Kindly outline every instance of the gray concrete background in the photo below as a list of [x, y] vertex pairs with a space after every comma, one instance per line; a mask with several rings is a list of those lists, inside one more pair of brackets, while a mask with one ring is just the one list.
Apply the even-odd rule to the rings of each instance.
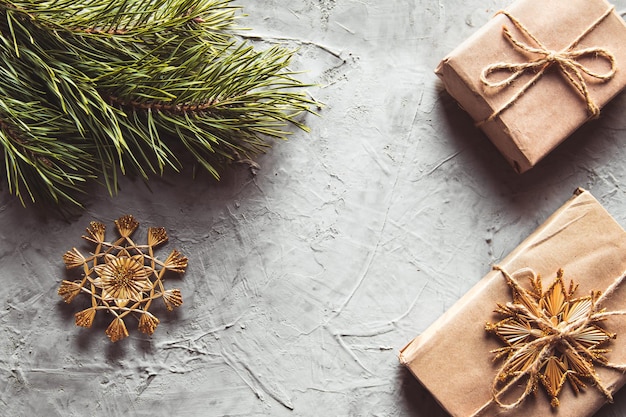
[[[255, 177], [243, 166], [234, 168], [219, 184], [202, 174], [192, 181], [192, 167], [179, 175], [151, 181], [149, 189], [141, 180], [123, 179], [120, 194], [110, 198], [102, 188], [94, 189], [82, 214], [65, 221], [39, 207], [24, 207], [4, 189], [0, 191], [0, 416], [445, 416], [432, 398], [396, 360], [399, 349], [428, 326], [569, 197], [578, 185], [590, 190], [623, 227], [626, 223], [625, 163], [626, 95], [622, 94], [605, 108], [600, 119], [587, 124], [529, 173], [518, 176], [443, 89], [432, 71], [440, 59], [510, 1], [496, 0], [290, 0], [238, 0], [249, 16], [242, 21], [261, 47], [279, 42], [298, 49], [292, 68], [305, 71], [301, 79], [320, 85], [308, 91], [325, 105], [320, 117], [306, 117], [312, 133], [295, 132], [291, 140], [279, 143], [258, 161], [262, 168]], [[160, 313], [161, 324], [150, 338], [130, 326], [131, 337], [112, 345], [104, 334], [106, 320], [87, 330], [74, 325], [73, 317], [81, 302], [65, 305], [55, 291], [66, 274], [61, 258], [65, 251], [82, 244], [80, 237], [90, 220], [99, 220], [112, 229], [112, 221], [126, 212], [135, 215], [143, 226], [164, 226], [172, 237], [160, 256], [177, 247], [191, 260], [186, 275], [166, 281], [167, 288], [180, 287], [185, 304], [172, 314]], [[626, 391], [597, 416], [626, 415]], [[626, 10], [626, 0], [615, 1], [618, 10]]]

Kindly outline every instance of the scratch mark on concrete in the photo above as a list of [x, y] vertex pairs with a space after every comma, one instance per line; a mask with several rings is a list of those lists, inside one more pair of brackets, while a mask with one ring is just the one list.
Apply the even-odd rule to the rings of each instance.
[[428, 284], [429, 283], [425, 283], [419, 291], [414, 299], [406, 311], [402, 314], [389, 322], [395, 326], [398, 322], [402, 320], [409, 315], [417, 303], [417, 302], [426, 288]]
[[264, 403], [266, 403], [265, 397], [261, 391], [251, 382], [246, 378], [244, 376], [236, 367], [235, 360], [228, 355], [223, 349], [221, 353], [225, 362], [237, 375], [252, 391], [256, 396], [260, 400]]
[[432, 174], [436, 171], [446, 163], [454, 158], [460, 154], [463, 150], [459, 150], [445, 158], [434, 166], [433, 168], [426, 173], [426, 177]]
[[154, 379], [154, 378], [158, 375], [154, 373], [150, 373], [142, 382], [138, 387], [137, 391], [138, 391], [137, 395], [140, 396], [150, 385]]
[[204, 332], [198, 336], [193, 339], [192, 340], [196, 341], [210, 334], [216, 333], [216, 332], [228, 329], [238, 323], [241, 319], [245, 313], [246, 312], [242, 312], [239, 316], [232, 321], [217, 327]]
[[350, 29], [344, 25], [338, 22], [335, 22], [336, 24], [349, 33], [354, 34], [356, 32]]
[[363, 147], [374, 161], [384, 173], [385, 175], [389, 175], [389, 169], [380, 158], [380, 154], [374, 150], [367, 140], [362, 140], [361, 143]]
[[329, 47], [319, 43], [311, 41], [296, 38], [286, 37], [271, 37], [259, 35], [240, 35], [242, 38], [254, 41], [263, 41], [273, 43], [293, 42], [299, 45], [306, 45], [313, 46], [320, 49], [337, 58], [343, 60], [341, 53], [334, 50]]
[[[376, 245], [369, 253], [367, 259], [361, 271], [358, 276], [357, 282], [344, 301], [338, 308], [334, 310], [334, 313], [331, 319], [340, 315], [343, 310], [349, 303], [363, 283], [370, 269], [380, 244], [380, 235]], [[386, 213], [385, 220], [381, 229], [381, 234], [386, 222]]]
[[382, 325], [368, 324], [364, 324], [366, 331], [358, 332], [352, 331], [350, 332], [344, 331], [337, 332], [333, 335], [341, 337], [374, 337], [394, 331], [397, 323], [405, 318], [413, 309], [428, 284], [424, 284], [415, 297], [410, 305], [405, 312], [381, 326]]
[[241, 362], [242, 365], [257, 384], [259, 384], [267, 394], [275, 400], [286, 408], [290, 410], [295, 409], [291, 401], [288, 397], [284, 390], [273, 381], [263, 380], [253, 372], [247, 364], [243, 362]]
[[[229, 364], [237, 373], [255, 393], [260, 400], [265, 401], [264, 393], [268, 395], [280, 404], [289, 410], [293, 410], [294, 407], [289, 397], [283, 388], [272, 379], [263, 377], [258, 373], [253, 371], [249, 364], [240, 358], [233, 352], [233, 357], [230, 357], [223, 349], [222, 353]], [[243, 368], [250, 379], [244, 378], [240, 372], [236, 368], [237, 363]], [[243, 351], [243, 350], [236, 342], [234, 346]]]
[[371, 375], [375, 375], [372, 371], [365, 366], [350, 348], [342, 339], [342, 335], [337, 333], [333, 332], [330, 328], [326, 327], [331, 333], [337, 341], [340, 346], [352, 357], [355, 363], [359, 365], [362, 369]]

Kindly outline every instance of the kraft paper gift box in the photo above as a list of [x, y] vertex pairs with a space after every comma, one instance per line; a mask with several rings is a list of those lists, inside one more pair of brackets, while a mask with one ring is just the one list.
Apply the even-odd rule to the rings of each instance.
[[496, 14], [489, 22], [442, 60], [435, 72], [443, 82], [447, 91], [474, 120], [519, 174], [527, 171], [589, 119], [598, 116], [600, 109], [626, 86], [626, 24], [606, 0], [518, 0], [502, 13]]
[[[616, 311], [626, 311], [626, 278], [622, 284], [618, 279], [626, 272], [626, 232], [587, 191], [577, 189], [577, 193], [497, 265], [503, 270], [492, 270], [433, 324], [401, 350], [400, 359], [447, 412], [455, 417], [482, 416], [520, 417], [547, 416], [580, 417], [593, 415], [626, 380], [626, 374], [611, 367], [626, 363], [626, 316], [612, 315]], [[531, 290], [529, 270], [540, 275], [544, 293], [548, 293], [559, 269], [563, 270], [565, 285], [573, 280], [580, 286], [570, 298], [578, 307], [568, 306], [563, 321], [574, 320], [573, 315], [585, 309], [584, 297], [591, 299], [591, 291], [601, 291], [605, 295], [594, 294], [598, 313], [604, 309], [612, 314], [584, 328], [594, 338], [605, 337], [605, 342], [597, 346], [584, 345], [592, 352], [598, 352], [610, 362], [611, 366], [602, 365], [600, 359], [592, 364], [598, 383], [591, 377], [577, 378], [586, 385], [577, 395], [569, 376], [577, 377], [569, 369], [579, 370], [575, 361], [565, 365], [557, 375], [565, 375], [557, 406], [553, 404], [545, 384], [538, 378], [534, 393], [522, 398], [530, 378], [528, 373], [515, 382], [512, 375], [508, 380], [495, 381], [508, 356], [505, 352], [498, 360], [493, 350], [508, 348], [504, 340], [488, 328], [503, 319], [502, 309], [510, 308], [514, 293], [505, 276], [505, 271], [527, 290]], [[536, 330], [528, 330], [528, 336], [520, 346], [539, 350], [542, 345], [530, 344], [537, 342], [538, 334], [549, 337], [551, 330]], [[513, 385], [498, 398], [503, 404], [510, 404], [521, 398], [520, 404], [508, 410], [494, 401], [494, 392], [501, 391], [510, 380]], [[554, 376], [545, 356], [537, 364], [540, 375]], [[559, 358], [567, 348], [567, 343], [555, 341], [554, 355]], [[544, 312], [550, 309], [549, 305], [543, 304]], [[601, 390], [601, 386], [608, 391], [605, 395]], [[615, 291], [608, 290], [614, 284]], [[503, 326], [502, 334], [508, 334]]]

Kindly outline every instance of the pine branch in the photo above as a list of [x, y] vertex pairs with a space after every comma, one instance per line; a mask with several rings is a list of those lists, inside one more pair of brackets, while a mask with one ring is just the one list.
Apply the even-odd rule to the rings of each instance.
[[268, 147], [267, 137], [286, 138], [289, 124], [307, 130], [297, 119], [300, 114], [310, 112], [315, 103], [300, 91], [304, 86], [287, 67], [294, 52], [278, 47], [258, 51], [236, 37], [234, 24], [238, 9], [227, 0], [44, 0], [16, 1], [0, 0], [0, 142], [8, 189], [24, 201], [51, 199], [57, 202], [69, 201], [78, 204], [77, 195], [91, 178], [105, 183], [111, 194], [117, 191], [118, 175], [133, 172], [147, 178], [150, 173], [163, 174], [167, 167], [178, 170], [181, 166], [172, 149], [174, 142], [181, 142], [204, 168], [217, 177], [221, 168], [230, 161], [252, 157]]

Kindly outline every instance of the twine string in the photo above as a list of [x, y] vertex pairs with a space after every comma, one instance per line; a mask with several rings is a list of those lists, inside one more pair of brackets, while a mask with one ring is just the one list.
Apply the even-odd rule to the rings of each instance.
[[[515, 37], [507, 26], [503, 26], [503, 35], [515, 49], [529, 55], [540, 55], [536, 59], [521, 63], [515, 63], [499, 62], [486, 66], [481, 73], [480, 80], [486, 86], [492, 88], [504, 88], [509, 86], [520, 77], [529, 71], [534, 71], [535, 75], [514, 94], [500, 109], [495, 111], [486, 119], [478, 123], [479, 126], [493, 120], [510, 107], [529, 89], [541, 78], [547, 69], [556, 65], [569, 84], [577, 91], [585, 102], [588, 112], [592, 118], [599, 117], [600, 110], [591, 97], [584, 74], [601, 82], [606, 82], [613, 78], [617, 69], [615, 58], [613, 54], [605, 48], [595, 47], [580, 49], [574, 49], [584, 37], [596, 28], [613, 12], [614, 8], [610, 7], [565, 48], [560, 51], [550, 50], [533, 35], [526, 26], [508, 12], [502, 11], [497, 13], [505, 15], [522, 34], [534, 42], [536, 46], [531, 45]], [[610, 66], [609, 70], [605, 72], [596, 72], [579, 62], [580, 58], [591, 57], [604, 59]], [[506, 71], [511, 74], [507, 77], [498, 81], [489, 80], [493, 73]]]
[[[563, 346], [584, 365], [586, 376], [592, 380], [595, 387], [606, 397], [607, 401], [612, 402], [612, 395], [607, 386], [605, 386], [588, 362], [584, 357], [593, 357], [589, 349], [576, 340], [576, 336], [591, 324], [612, 316], [626, 315], [626, 311], [606, 311], [599, 306], [605, 299], [612, 295], [615, 291], [626, 278], [626, 271], [612, 282], [602, 294], [591, 292], [591, 307], [588, 313], [579, 317], [560, 328], [551, 321], [546, 312], [537, 305], [529, 291], [522, 286], [519, 281], [510, 274], [502, 267], [495, 265], [493, 269], [501, 272], [521, 303], [507, 303], [506, 307], [527, 317], [528, 321], [541, 329], [543, 334], [535, 339], [521, 346], [511, 354], [499, 368], [492, 383], [492, 398], [472, 414], [472, 417], [480, 416], [492, 404], [496, 404], [504, 409], [510, 410], [518, 407], [529, 395], [535, 391], [537, 380], [536, 376], [559, 344]], [[519, 382], [526, 377], [527, 379], [524, 390], [516, 399], [509, 403], [503, 402], [502, 397], [515, 387], [519, 386]], [[534, 352], [534, 358], [523, 370], [516, 372], [512, 379], [502, 386], [510, 370], [515, 368], [518, 361], [525, 358], [533, 357]], [[604, 367], [620, 371], [626, 371], [626, 365], [601, 362]], [[530, 271], [535, 278], [535, 272], [527, 268], [516, 271], [515, 275]], [[538, 314], [533, 314], [525, 304], [531, 305]]]

